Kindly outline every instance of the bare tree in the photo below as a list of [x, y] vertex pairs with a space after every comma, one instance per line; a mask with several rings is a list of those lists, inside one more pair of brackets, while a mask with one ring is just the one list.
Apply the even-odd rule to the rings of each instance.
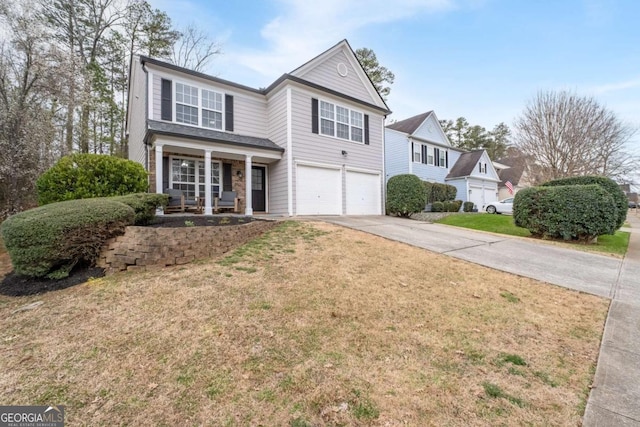
[[0, 44], [0, 218], [15, 213], [35, 203], [35, 181], [39, 174], [48, 167], [60, 148], [55, 146], [55, 129], [52, 118], [56, 108], [56, 97], [60, 94], [66, 74], [61, 64], [59, 52], [48, 43], [48, 35], [41, 26], [33, 11], [15, 4], [9, 5], [5, 3], [0, 9], [0, 19], [8, 28], [11, 41]]
[[635, 133], [636, 129], [620, 121], [614, 113], [601, 105], [593, 97], [582, 97], [567, 91], [555, 92], [539, 92], [527, 106], [521, 116], [517, 118], [514, 125], [516, 146], [522, 153], [531, 158], [540, 170], [539, 179], [546, 180], [572, 176], [589, 175], [603, 175], [615, 179], [628, 173], [635, 166], [636, 158], [627, 152], [627, 144]]
[[172, 56], [172, 62], [177, 65], [186, 68], [196, 71], [203, 71], [206, 66], [212, 57], [222, 53], [221, 47], [219, 43], [210, 39], [206, 33], [193, 25], [189, 25], [180, 32], [180, 36], [173, 45]]

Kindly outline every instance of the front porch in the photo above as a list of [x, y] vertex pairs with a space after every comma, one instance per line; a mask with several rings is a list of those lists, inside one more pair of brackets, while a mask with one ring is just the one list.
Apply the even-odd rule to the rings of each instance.
[[150, 192], [165, 193], [170, 189], [179, 190], [184, 194], [185, 199], [192, 201], [191, 205], [198, 206], [198, 211], [205, 215], [211, 215], [215, 212], [214, 200], [225, 192], [235, 192], [239, 199], [238, 214], [251, 215], [268, 211], [269, 165], [281, 159], [283, 150], [277, 146], [277, 150], [247, 145], [239, 147], [237, 143], [231, 145], [225, 141], [213, 141], [207, 140], [195, 141], [184, 138], [155, 135], [148, 153], [148, 162], [150, 177]]

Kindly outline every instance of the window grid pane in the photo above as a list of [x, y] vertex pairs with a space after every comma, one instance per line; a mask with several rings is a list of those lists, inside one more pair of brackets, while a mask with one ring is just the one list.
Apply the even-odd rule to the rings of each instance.
[[222, 113], [203, 109], [202, 112], [202, 126], [205, 127], [217, 129], [222, 129]]
[[321, 119], [321, 133], [325, 135], [334, 136], [334, 122], [326, 119]]
[[198, 89], [194, 87], [179, 83], [176, 83], [176, 102], [177, 102], [194, 106], [198, 106]]
[[202, 89], [202, 106], [207, 109], [222, 112], [222, 95], [219, 93]]
[[351, 111], [351, 122], [352, 126], [358, 127], [361, 128], [363, 127], [363, 118], [362, 113], [357, 112], [355, 111]]
[[176, 104], [176, 121], [178, 122], [191, 124], [198, 125], [198, 108], [192, 107], [186, 105]]
[[348, 124], [349, 122], [349, 110], [345, 108], [338, 106], [336, 107], [336, 111], [337, 121], [339, 122]]
[[334, 120], [334, 106], [333, 104], [322, 101], [321, 102], [321, 109], [320, 113], [322, 118], [331, 119], [329, 120]]
[[351, 139], [354, 141], [358, 142], [362, 142], [363, 140], [363, 133], [361, 128], [353, 127], [351, 129]]
[[349, 139], [349, 126], [345, 124], [339, 123], [337, 123], [337, 137], [345, 139]]

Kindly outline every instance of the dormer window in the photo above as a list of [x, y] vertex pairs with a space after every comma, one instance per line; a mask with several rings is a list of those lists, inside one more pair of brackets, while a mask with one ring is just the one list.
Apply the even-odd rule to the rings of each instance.
[[487, 164], [482, 162], [481, 162], [477, 165], [479, 165], [479, 172], [482, 173], [486, 174], [487, 172]]

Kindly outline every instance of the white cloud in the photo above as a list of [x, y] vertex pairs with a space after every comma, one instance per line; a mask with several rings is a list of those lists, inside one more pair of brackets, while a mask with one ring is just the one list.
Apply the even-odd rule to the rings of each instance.
[[594, 93], [598, 94], [602, 94], [629, 89], [640, 88], [640, 77], [625, 81], [609, 83], [593, 87], [592, 89]]
[[261, 35], [267, 44], [267, 49], [235, 49], [227, 54], [228, 60], [242, 65], [269, 78], [274, 78], [297, 67], [344, 38], [349, 38], [357, 31], [369, 25], [390, 22], [408, 18], [421, 13], [435, 13], [456, 9], [455, 0], [398, 0], [391, 2], [384, 0], [326, 0], [320, 1], [298, 0], [277, 0], [279, 15], [266, 24], [261, 30]]

